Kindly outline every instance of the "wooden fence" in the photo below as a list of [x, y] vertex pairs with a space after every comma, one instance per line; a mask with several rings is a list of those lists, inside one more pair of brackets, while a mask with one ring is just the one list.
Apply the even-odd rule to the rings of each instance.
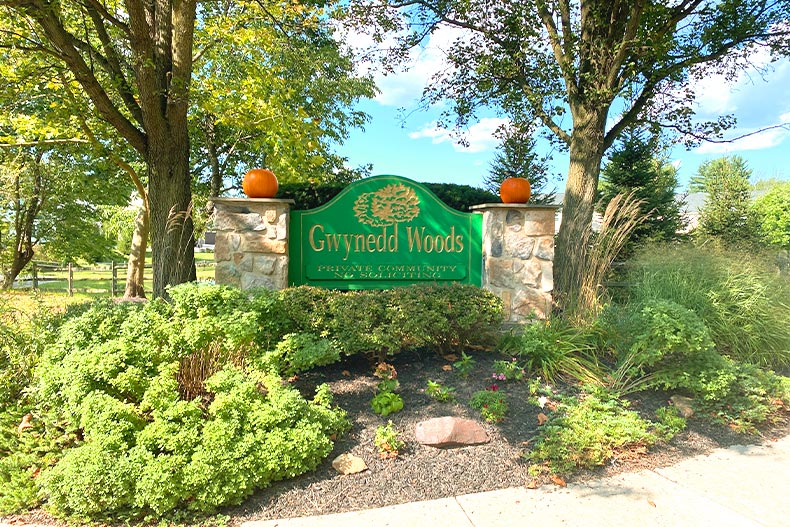
[[[107, 295], [114, 297], [124, 295], [127, 265], [123, 263], [110, 262], [106, 263], [99, 263], [92, 266], [79, 266], [72, 263], [60, 264], [41, 262], [32, 262], [27, 269], [27, 273], [19, 276], [15, 283], [14, 289], [29, 289], [56, 292], [67, 292], [70, 297], [79, 292], [94, 295]], [[213, 262], [195, 262], [199, 269], [213, 266]], [[149, 293], [150, 280], [146, 280], [146, 293]], [[147, 276], [152, 266], [148, 263], [145, 267]]]

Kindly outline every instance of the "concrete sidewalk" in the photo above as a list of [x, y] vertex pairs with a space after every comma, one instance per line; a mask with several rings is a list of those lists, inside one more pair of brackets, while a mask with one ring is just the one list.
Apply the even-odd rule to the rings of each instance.
[[748, 527], [757, 526], [790, 527], [790, 436], [777, 441], [758, 446], [739, 446], [716, 450], [708, 455], [690, 458], [670, 467], [625, 474], [579, 484], [569, 484], [566, 488], [544, 487], [538, 489], [514, 488], [429, 501], [411, 503], [376, 509], [314, 517], [246, 522], [243, 527], [378, 527], [391, 526], [452, 527], [541, 527], [564, 526], [594, 527], [629, 526], [675, 526]]

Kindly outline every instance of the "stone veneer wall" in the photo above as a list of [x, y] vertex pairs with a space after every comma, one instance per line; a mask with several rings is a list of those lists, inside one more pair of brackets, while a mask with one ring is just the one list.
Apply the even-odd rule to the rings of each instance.
[[215, 280], [218, 284], [232, 285], [245, 289], [260, 287], [276, 290], [288, 287], [288, 230], [290, 210], [293, 200], [250, 198], [214, 198], [216, 239], [215, 244], [215, 259], [216, 263]]
[[[506, 322], [521, 323], [532, 317], [545, 318], [551, 310], [552, 304], [555, 219], [556, 206], [546, 206], [515, 204], [486, 204], [473, 207], [473, 212], [483, 213], [483, 272], [482, 287], [493, 292], [503, 300]], [[216, 239], [215, 244], [215, 283], [235, 286], [245, 289], [261, 287], [277, 290], [288, 287], [289, 239], [288, 231], [290, 210], [294, 200], [231, 198], [214, 198]]]
[[512, 323], [523, 323], [531, 317], [545, 318], [550, 313], [552, 304], [554, 243], [556, 206], [513, 204], [485, 204], [473, 207], [472, 211], [483, 212], [483, 270], [482, 287], [498, 295], [503, 300], [506, 321]]

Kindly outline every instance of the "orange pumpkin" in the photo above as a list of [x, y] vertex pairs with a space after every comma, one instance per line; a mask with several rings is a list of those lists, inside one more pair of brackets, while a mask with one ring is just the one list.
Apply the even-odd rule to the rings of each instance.
[[247, 172], [243, 178], [242, 187], [245, 194], [251, 198], [272, 198], [278, 193], [278, 181], [275, 175], [271, 170], [256, 168]]
[[513, 177], [504, 180], [500, 186], [500, 196], [503, 203], [526, 203], [529, 199], [531, 195], [531, 189], [529, 181], [525, 178]]

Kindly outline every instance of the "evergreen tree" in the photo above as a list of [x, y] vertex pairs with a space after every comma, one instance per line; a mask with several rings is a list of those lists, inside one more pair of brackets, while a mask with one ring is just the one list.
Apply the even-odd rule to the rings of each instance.
[[554, 202], [555, 189], [547, 190], [549, 166], [548, 165], [549, 157], [540, 157], [535, 149], [536, 143], [532, 129], [512, 126], [504, 129], [502, 135], [502, 141], [492, 162], [489, 173], [484, 180], [485, 188], [498, 196], [501, 183], [508, 177], [520, 177], [528, 180], [532, 191], [530, 202], [536, 204], [546, 204]]
[[749, 179], [752, 172], [748, 167], [744, 159], [739, 156], [728, 156], [704, 162], [698, 169], [697, 175], [691, 181], [690, 188], [703, 190], [707, 195], [700, 213], [699, 234], [716, 238], [726, 243], [749, 242], [753, 241], [756, 235], [756, 226], [753, 215], [750, 210], [751, 185]]
[[626, 247], [626, 253], [636, 245], [649, 240], [666, 241], [677, 237], [684, 224], [680, 209], [681, 204], [676, 197], [675, 191], [678, 185], [676, 169], [663, 158], [656, 155], [658, 148], [658, 138], [654, 136], [647, 137], [643, 131], [634, 131], [624, 136], [610, 156], [608, 163], [603, 168], [600, 189], [599, 211], [603, 211], [611, 200], [618, 194], [627, 194], [633, 191], [636, 199], [643, 200], [640, 209], [647, 219], [635, 228]]

